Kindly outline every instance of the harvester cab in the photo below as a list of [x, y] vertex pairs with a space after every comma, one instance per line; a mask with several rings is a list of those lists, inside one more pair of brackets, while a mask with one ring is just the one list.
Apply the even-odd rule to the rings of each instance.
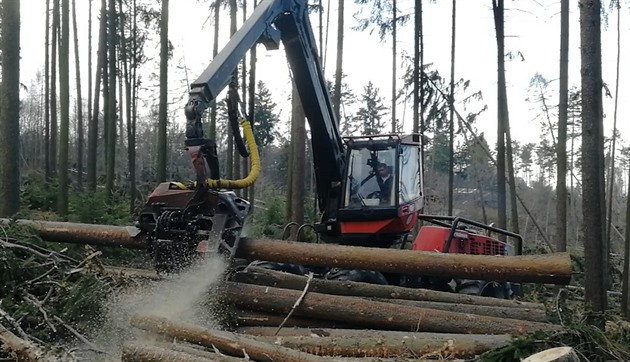
[[341, 244], [380, 247], [388, 247], [395, 241], [405, 237], [416, 223], [418, 214], [422, 207], [422, 180], [419, 147], [419, 135], [381, 135], [350, 137], [345, 139], [347, 168], [345, 174], [344, 194], [337, 216], [340, 222]]

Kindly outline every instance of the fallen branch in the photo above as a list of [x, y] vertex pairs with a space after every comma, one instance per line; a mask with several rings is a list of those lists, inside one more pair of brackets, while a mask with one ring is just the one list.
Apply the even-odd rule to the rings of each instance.
[[296, 301], [290, 311], [279, 326], [276, 332], [276, 334], [280, 331], [287, 321], [293, 314], [295, 310], [301, 303], [308, 290], [310, 284], [313, 278], [314, 273], [310, 272], [307, 279], [306, 284], [302, 292], [302, 293]]
[[82, 342], [88, 346], [92, 350], [99, 353], [105, 354], [105, 352], [94, 344], [68, 324], [60, 318], [57, 316], [53, 316], [53, 318], [63, 326]]

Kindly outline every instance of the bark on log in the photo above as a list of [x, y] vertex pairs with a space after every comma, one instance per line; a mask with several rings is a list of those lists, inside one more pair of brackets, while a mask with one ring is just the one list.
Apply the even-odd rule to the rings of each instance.
[[255, 337], [257, 340], [299, 350], [317, 355], [328, 356], [355, 357], [377, 357], [381, 358], [396, 357], [447, 358], [470, 358], [493, 349], [502, 347], [510, 343], [510, 336], [476, 335], [457, 335], [449, 334], [445, 335], [424, 333], [408, 333], [402, 336], [352, 337], [345, 336], [331, 337], [305, 336], [285, 336]]
[[[310, 281], [309, 290], [326, 294], [401, 299], [475, 305], [517, 308], [539, 309], [544, 310], [544, 304], [477, 296], [422, 289], [408, 288], [389, 285], [380, 285], [350, 281], [314, 279]], [[266, 285], [288, 289], [303, 290], [306, 284], [307, 278], [303, 276], [257, 267], [248, 267], [245, 271], [237, 273], [233, 276], [234, 281], [260, 285]]]
[[0, 325], [0, 349], [3, 349], [12, 353], [16, 356], [18, 361], [33, 361], [33, 362], [42, 360], [45, 357], [43, 351], [37, 346], [32, 343], [17, 336], [1, 324]]
[[306, 243], [275, 240], [257, 240], [245, 238], [241, 240], [236, 256], [242, 258], [253, 260], [263, 260], [275, 262], [288, 262], [296, 264], [337, 267], [350, 269], [371, 270], [409, 275], [413, 275], [520, 282], [546, 283], [567, 285], [571, 279], [572, 267], [569, 253], [559, 253], [540, 255], [508, 256], [492, 256], [457, 254], [362, 247], [354, 247], [329, 244]]
[[178, 352], [188, 353], [187, 354], [220, 362], [243, 362], [243, 359], [238, 357], [234, 357], [207, 351], [200, 346], [188, 344], [178, 343], [161, 343], [153, 342], [151, 345], [159, 347], [164, 349], [171, 350]]
[[0, 219], [0, 225], [9, 225], [12, 221], [19, 225], [31, 228], [44, 240], [54, 242], [58, 242], [78, 244], [87, 244], [104, 246], [130, 248], [131, 249], [146, 249], [147, 246], [145, 241], [141, 239], [137, 239], [131, 236], [137, 233], [137, 229], [130, 227], [76, 223], [45, 221], [37, 221], [21, 219], [17, 220], [4, 219]]
[[[344, 246], [329, 244], [301, 243], [277, 240], [259, 240], [242, 238], [237, 251], [237, 257], [253, 260], [263, 260], [308, 265], [328, 266], [352, 269], [374, 270], [401, 274], [488, 280], [560, 284], [567, 285], [571, 278], [571, 261], [568, 253], [560, 253], [541, 255], [513, 256], [493, 256], [454, 254], [446, 254], [431, 252]], [[146, 249], [146, 242], [140, 238], [133, 238], [138, 229], [124, 227], [60, 222], [17, 220], [17, 224], [32, 227], [42, 239], [50, 241], [123, 247], [137, 249]], [[0, 223], [9, 223], [10, 219], [0, 219]]]
[[[362, 298], [342, 296], [335, 296], [318, 293], [307, 293], [300, 304], [295, 310], [294, 315], [304, 317], [338, 321], [373, 328], [412, 331], [458, 333], [501, 334], [518, 334], [542, 330], [555, 330], [561, 327], [543, 323], [451, 312], [372, 301]], [[229, 303], [242, 308], [287, 315], [302, 292], [292, 290], [230, 282], [226, 282], [223, 286], [222, 291], [225, 299]]]
[[[283, 321], [285, 317], [277, 314], [266, 313], [257, 311], [243, 310], [239, 310], [235, 312], [236, 322], [237, 326], [240, 327], [252, 326], [273, 327], [277, 328]], [[290, 328], [296, 327], [315, 328], [352, 328], [352, 325], [331, 321], [313, 319], [309, 319], [296, 317], [292, 317], [285, 323], [285, 327]]]
[[223, 352], [230, 355], [244, 357], [244, 351], [255, 360], [266, 362], [282, 361], [291, 362], [319, 362], [323, 361], [321, 357], [279, 346], [259, 341], [232, 333], [223, 331], [205, 329], [197, 326], [173, 322], [164, 318], [147, 316], [134, 316], [131, 320], [131, 325], [138, 328], [165, 335], [182, 340], [212, 348], [214, 346]]
[[473, 314], [487, 316], [541, 322], [548, 322], [545, 310], [541, 309], [519, 308], [514, 308], [490, 306], [483, 306], [437, 302], [418, 301], [380, 298], [370, 298], [373, 300], [384, 302], [388, 302], [403, 305], [440, 310], [447, 311]]
[[552, 348], [535, 354], [530, 356], [521, 362], [579, 362], [580, 360], [578, 356], [574, 350], [570, 347], [558, 347], [556, 348]]
[[149, 346], [136, 343], [130, 343], [123, 346], [121, 358], [122, 362], [204, 362], [217, 361], [219, 360], [195, 356], [184, 352], [171, 350], [157, 346]]

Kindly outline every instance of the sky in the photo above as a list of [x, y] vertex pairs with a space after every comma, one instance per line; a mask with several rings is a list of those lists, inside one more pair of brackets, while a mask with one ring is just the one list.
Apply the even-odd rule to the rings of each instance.
[[[507, 62], [507, 72], [509, 108], [513, 137], [520, 142], [538, 142], [540, 138], [540, 122], [534, 119], [540, 112], [537, 106], [526, 101], [530, 80], [537, 72], [552, 81], [552, 89], [556, 89], [559, 70], [559, 57], [560, 1], [522, 1], [506, 2], [506, 52], [521, 53], [524, 59]], [[470, 80], [470, 91], [456, 96], [456, 108], [465, 114], [461, 98], [477, 90], [481, 91], [488, 108], [477, 121], [477, 126], [492, 144], [496, 138], [496, 41], [490, 0], [457, 1], [456, 58], [455, 77]], [[182, 103], [170, 105], [176, 116], [180, 106], [182, 122], [187, 81], [192, 83], [211, 61], [213, 27], [208, 18], [210, 14], [206, 2], [195, 0], [170, 1], [169, 37], [174, 47], [169, 76], [169, 92], [172, 98], [184, 97]], [[347, 0], [343, 66], [347, 81], [358, 95], [369, 80], [379, 88], [386, 106], [391, 106], [391, 36], [380, 42], [377, 34], [352, 30], [361, 7]], [[439, 1], [435, 4], [424, 1], [425, 63], [430, 63], [448, 81], [450, 70], [451, 22], [451, 2]], [[22, 0], [21, 82], [28, 85], [43, 65], [44, 56], [45, 0]], [[290, 86], [288, 66], [283, 50], [266, 51], [263, 46], [258, 46], [258, 79], [266, 83], [278, 101], [281, 117], [288, 118], [290, 111]], [[616, 48], [616, 14], [610, 14], [602, 32], [603, 57], [602, 62], [604, 81], [614, 95]], [[576, 1], [571, 1], [570, 50], [569, 86], [579, 86], [580, 77], [579, 46], [579, 14]], [[331, 0], [330, 5], [330, 17], [326, 55], [325, 72], [327, 79], [333, 79], [335, 67], [337, 0]], [[87, 70], [87, 0], [77, 0], [83, 81]], [[413, 53], [413, 22], [411, 21], [399, 30], [397, 45], [399, 52]], [[630, 140], [630, 122], [626, 121], [630, 113], [630, 102], [620, 101], [617, 123], [623, 139]], [[404, 124], [405, 131], [411, 131], [412, 121], [412, 104], [401, 102], [397, 106], [397, 116]], [[606, 135], [612, 135], [613, 113], [613, 98], [605, 98], [604, 103]], [[619, 96], [621, 100], [628, 99], [630, 83], [622, 68]], [[412, 14], [414, 1], [398, 0], [400, 14]], [[622, 43], [630, 36], [627, 19], [627, 4], [622, 17]], [[228, 16], [223, 16], [220, 48], [227, 42]], [[621, 56], [622, 65], [630, 55], [630, 47], [624, 47]], [[311, 19], [316, 36], [318, 32], [318, 18], [315, 14]], [[96, 20], [93, 31], [93, 45], [95, 53], [97, 37]], [[94, 2], [93, 20], [97, 19], [98, 2]], [[148, 52], [157, 55], [157, 44], [151, 46]], [[397, 72], [402, 73], [401, 57], [398, 57]], [[183, 64], [187, 67], [187, 73], [177, 67]], [[549, 102], [557, 102], [556, 97]]]

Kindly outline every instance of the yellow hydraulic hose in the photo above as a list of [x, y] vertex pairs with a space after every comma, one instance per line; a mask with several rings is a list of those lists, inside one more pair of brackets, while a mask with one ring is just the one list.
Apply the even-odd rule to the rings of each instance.
[[240, 122], [243, 129], [245, 140], [246, 141], [250, 151], [250, 169], [249, 173], [245, 178], [237, 180], [213, 179], [208, 179], [207, 181], [208, 187], [212, 188], [241, 189], [253, 185], [260, 173], [260, 159], [252, 129], [250, 124], [244, 117]]

